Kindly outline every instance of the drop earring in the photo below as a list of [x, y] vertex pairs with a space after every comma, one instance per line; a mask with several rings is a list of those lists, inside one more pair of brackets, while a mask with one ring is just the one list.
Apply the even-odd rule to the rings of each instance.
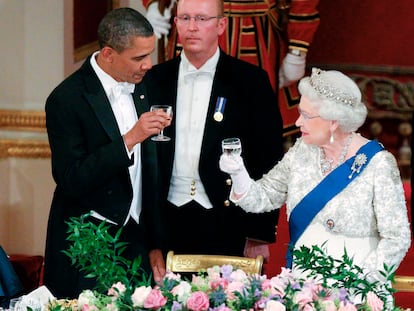
[[334, 143], [334, 138], [333, 133], [331, 130], [330, 140], [329, 138], [329, 143], [332, 144]]

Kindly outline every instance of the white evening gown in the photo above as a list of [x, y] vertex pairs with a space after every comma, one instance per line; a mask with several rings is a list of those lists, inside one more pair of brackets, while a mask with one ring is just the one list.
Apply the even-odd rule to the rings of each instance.
[[[408, 250], [411, 237], [403, 188], [395, 157], [386, 150], [377, 153], [371, 160], [366, 168], [343, 190], [326, 204], [324, 208], [319, 212], [297, 242], [296, 247], [302, 245], [320, 245], [326, 241], [328, 254], [341, 259], [345, 245], [349, 256], [355, 256], [354, 262], [360, 266], [374, 273], [383, 269], [383, 263], [397, 268]], [[278, 164], [259, 180], [252, 183], [249, 190], [242, 198], [233, 201], [247, 211], [258, 213], [280, 208], [286, 202], [288, 220], [292, 210], [308, 192], [312, 190], [324, 177], [320, 170], [320, 151], [318, 147], [303, 143], [302, 139], [298, 139]]]

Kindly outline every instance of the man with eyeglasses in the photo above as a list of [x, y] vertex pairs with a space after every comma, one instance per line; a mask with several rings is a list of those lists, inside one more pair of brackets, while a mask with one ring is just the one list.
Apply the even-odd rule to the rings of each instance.
[[167, 223], [166, 227], [170, 250], [179, 253], [222, 254], [254, 257], [260, 253], [266, 260], [269, 256], [268, 244], [274, 241], [278, 214], [273, 212], [265, 214], [247, 214], [232, 204], [228, 199], [231, 186], [229, 176], [220, 171], [217, 164], [222, 151], [221, 143], [224, 138], [237, 137], [241, 140], [243, 157], [249, 172], [253, 176], [259, 177], [274, 164], [282, 155], [282, 120], [268, 76], [263, 69], [226, 54], [219, 48], [219, 37], [227, 28], [227, 18], [223, 16], [223, 2], [219, 0], [179, 0], [177, 10], [177, 15], [174, 20], [184, 49], [178, 57], [155, 66], [148, 72], [144, 79], [148, 89], [148, 99], [152, 104], [158, 103], [173, 105], [174, 117], [171, 126], [165, 129], [165, 134], [173, 139], [167, 143], [159, 143], [161, 186], [161, 199], [165, 202], [163, 209]]
[[[299, 103], [299, 95], [296, 82], [305, 74], [306, 56], [319, 25], [319, 15], [318, 8], [319, 0], [224, 0], [224, 14], [228, 20], [228, 26], [219, 39], [219, 46], [228, 54], [258, 66], [266, 70], [277, 97], [284, 123], [284, 134], [289, 134], [298, 130], [294, 124], [298, 116], [295, 106]], [[153, 26], [155, 33], [159, 39], [158, 44], [158, 58], [159, 62], [175, 57], [182, 50], [182, 45], [177, 35], [176, 24], [171, 22], [175, 11], [175, 0], [142, 0], [143, 4], [147, 9], [146, 16]], [[167, 40], [166, 45], [163, 40]]]

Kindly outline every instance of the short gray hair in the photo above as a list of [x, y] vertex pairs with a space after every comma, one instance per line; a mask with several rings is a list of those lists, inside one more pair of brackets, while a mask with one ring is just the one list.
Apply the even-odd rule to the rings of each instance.
[[154, 35], [154, 31], [153, 28], [147, 19], [139, 12], [131, 8], [124, 7], [122, 8], [115, 9], [106, 14], [99, 24], [98, 29], [98, 40], [101, 49], [106, 46], [111, 47], [119, 53], [131, 46], [131, 40], [135, 37], [150, 37]]
[[319, 110], [320, 117], [327, 120], [333, 120], [337, 121], [341, 130], [345, 132], [352, 132], [357, 130], [365, 121], [367, 114], [367, 109], [365, 105], [361, 100], [361, 92], [356, 83], [350, 78], [341, 72], [334, 70], [324, 71], [313, 67], [311, 76], [302, 78], [299, 83], [299, 91], [301, 95], [309, 99], [312, 105]]

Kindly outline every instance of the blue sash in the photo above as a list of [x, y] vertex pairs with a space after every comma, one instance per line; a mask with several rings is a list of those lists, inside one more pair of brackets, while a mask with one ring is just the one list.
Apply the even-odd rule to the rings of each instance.
[[311, 191], [302, 199], [292, 211], [289, 220], [289, 227], [290, 239], [289, 246], [286, 257], [287, 261], [286, 266], [292, 268], [293, 252], [294, 246], [302, 234], [317, 214], [331, 199], [345, 188], [351, 181], [355, 179], [358, 175], [367, 165], [370, 160], [377, 152], [381, 151], [385, 148], [376, 141], [373, 140], [361, 147], [356, 154], [334, 170], [329, 174]]

